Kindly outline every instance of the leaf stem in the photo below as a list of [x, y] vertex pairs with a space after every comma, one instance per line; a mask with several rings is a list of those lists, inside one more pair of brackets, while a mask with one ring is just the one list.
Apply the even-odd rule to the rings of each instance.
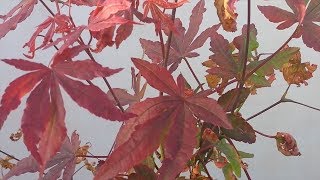
[[8, 156], [9, 157], [10, 157], [15, 160], [18, 161], [20, 161], [20, 159], [16, 158], [16, 157], [5, 152], [1, 150], [0, 151], [0, 152]]
[[[164, 63], [163, 65], [166, 69], [168, 65], [169, 51], [170, 53], [171, 42], [173, 37], [173, 33], [171, 29], [167, 40], [166, 53], [164, 57]], [[175, 7], [172, 11], [172, 13], [171, 18], [174, 23], [176, 13], [176, 9]], [[177, 2], [177, 0], [174, 1]]]
[[276, 136], [268, 135], [256, 130], [254, 130], [255, 132], [265, 137], [274, 139]]
[[187, 65], [193, 76], [197, 82], [202, 91], [204, 91], [204, 89], [201, 83], [195, 73], [193, 69], [192, 68], [192, 67], [186, 58], [185, 57], [183, 58]]

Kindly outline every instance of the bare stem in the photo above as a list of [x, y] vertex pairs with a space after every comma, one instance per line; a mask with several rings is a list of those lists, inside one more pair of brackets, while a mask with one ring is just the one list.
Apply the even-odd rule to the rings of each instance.
[[253, 115], [246, 119], [246, 121], [248, 121], [262, 114], [267, 111], [276, 106], [282, 102], [280, 99], [279, 101], [278, 101], [274, 103], [268, 107], [257, 113]]
[[201, 83], [195, 73], [193, 69], [192, 68], [192, 67], [186, 58], [183, 58], [187, 65], [193, 76], [197, 82], [202, 91], [204, 91], [204, 89]]
[[257, 113], [246, 119], [246, 121], [248, 121], [260, 115], [274, 107], [280, 104], [280, 103], [287, 102], [288, 99], [286, 99], [286, 96], [291, 86], [289, 85], [286, 89], [282, 96], [281, 96], [280, 100], [274, 103], [268, 107]]
[[285, 102], [289, 102], [297, 104], [311, 109], [318, 111], [320, 111], [320, 109], [306, 104], [299, 102], [289, 99], [286, 98], [282, 101]]
[[17, 160], [15, 161], [20, 161], [20, 159], [16, 158], [16, 157], [5, 152], [1, 150], [0, 151], [0, 152], [8, 156], [8, 157], [12, 157], [10, 158]]
[[55, 15], [51, 9], [45, 4], [43, 0], [40, 0], [41, 3], [52, 16], [56, 16]]

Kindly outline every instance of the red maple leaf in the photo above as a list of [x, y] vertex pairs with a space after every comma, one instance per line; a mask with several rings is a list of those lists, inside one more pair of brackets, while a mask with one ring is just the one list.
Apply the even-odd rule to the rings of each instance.
[[117, 148], [97, 171], [95, 179], [109, 179], [137, 164], [151, 154], [162, 144], [165, 150], [165, 158], [159, 172], [159, 179], [174, 179], [177, 174], [183, 170], [187, 162], [191, 157], [196, 146], [196, 136], [198, 131], [196, 117], [204, 121], [226, 128], [232, 128], [223, 109], [215, 100], [208, 98], [206, 93], [190, 95], [185, 87], [185, 81], [182, 75], [179, 75], [176, 83], [169, 71], [158, 65], [147, 62], [140, 59], [132, 58], [133, 62], [143, 76], [147, 81], [149, 85], [162, 92], [169, 94], [154, 98], [149, 98], [142, 102], [135, 104], [129, 108], [129, 112], [137, 114], [138, 116], [127, 121], [121, 129], [117, 136]]
[[17, 26], [18, 23], [20, 23], [26, 19], [32, 12], [34, 7], [37, 2], [37, 0], [22, 0], [22, 1], [8, 12], [5, 16], [1, 16], [1, 20], [2, 18], [4, 21], [4, 22], [0, 24], [0, 39], [6, 35], [9, 31], [14, 30]]
[[[42, 179], [58, 179], [61, 175], [63, 170], [62, 179], [72, 179], [75, 170], [76, 164], [76, 153], [78, 149], [80, 144], [79, 135], [73, 132], [70, 138], [66, 137], [58, 153], [49, 160], [45, 168], [48, 170]], [[14, 176], [18, 176], [22, 174], [29, 173], [34, 173], [39, 171], [40, 165], [32, 155], [27, 157], [20, 160], [3, 178], [6, 180]]]
[[156, 32], [159, 32], [161, 29], [161, 24], [163, 24], [167, 26], [173, 31], [175, 31], [174, 23], [173, 22], [170, 17], [162, 12], [159, 7], [166, 9], [173, 9], [177, 8], [181, 6], [189, 0], [182, 0], [178, 2], [174, 3], [171, 3], [165, 0], [147, 0], [143, 2], [144, 12], [143, 14], [146, 18], [150, 11], [151, 13], [151, 15], [154, 21], [156, 29], [155, 28]]
[[[193, 51], [195, 50], [203, 46], [203, 45], [213, 32], [216, 32], [221, 25], [215, 25], [205, 30], [197, 37], [198, 31], [203, 19], [203, 13], [206, 11], [205, 6], [205, 0], [200, 0], [193, 9], [190, 18], [189, 27], [187, 31], [182, 26], [181, 20], [177, 19], [175, 21], [176, 28], [178, 33], [174, 35], [171, 42], [171, 48], [169, 54], [168, 61], [168, 65], [173, 65], [170, 67], [170, 71], [174, 71], [178, 66], [183, 58], [191, 58], [199, 56], [199, 54]], [[147, 56], [155, 62], [160, 62], [163, 58], [161, 47], [161, 42], [154, 42], [142, 39], [139, 40]], [[165, 30], [166, 33], [170, 32]]]
[[[29, 47], [29, 53], [31, 53], [31, 55], [24, 55], [29, 58], [33, 58], [36, 50], [42, 48], [48, 44], [49, 44], [56, 32], [57, 33], [69, 33], [72, 29], [72, 27], [70, 19], [68, 16], [58, 14], [53, 17], [48, 17], [44, 22], [39, 25], [37, 29], [31, 37], [29, 41], [23, 46], [25, 47]], [[42, 43], [37, 48], [36, 45], [36, 40], [39, 36], [41, 32], [47, 29], [48, 27], [48, 32], [44, 35]]]
[[[21, 102], [22, 97], [31, 91], [26, 103], [26, 107], [23, 114], [21, 128], [24, 135], [24, 142], [31, 154], [40, 163], [40, 174], [42, 174], [47, 161], [53, 157], [60, 148], [62, 143], [66, 136], [65, 117], [65, 112], [64, 105], [60, 89], [60, 85], [78, 105], [86, 109], [97, 116], [111, 120], [125, 120], [133, 116], [131, 114], [123, 113], [119, 110], [102, 90], [93, 84], [87, 85], [75, 79], [86, 80], [90, 80], [96, 77], [105, 77], [110, 76], [120, 71], [122, 69], [110, 69], [90, 60], [74, 61], [67, 59], [62, 60], [56, 58], [73, 57], [79, 53], [83, 47], [68, 48], [59, 55], [55, 55], [53, 59], [50, 68], [38, 63], [17, 59], [4, 59], [2, 61], [19, 69], [25, 71], [32, 71], [19, 77], [10, 83], [1, 99], [0, 114], [0, 129], [10, 112], [18, 107]], [[71, 54], [70, 50], [78, 51], [72, 53]], [[69, 78], [70, 75], [73, 79]]]
[[287, 11], [274, 6], [258, 6], [259, 9], [269, 21], [276, 23], [280, 23], [276, 28], [280, 30], [286, 29], [290, 27], [295, 23], [299, 23], [299, 30], [295, 37], [301, 37], [306, 46], [312, 48], [317, 51], [320, 51], [320, 42], [319, 38], [320, 30], [320, 26], [316, 23], [320, 21], [320, 19], [318, 15], [320, 11], [319, 0], [310, 0], [308, 7], [305, 0], [285, 0], [293, 12]]

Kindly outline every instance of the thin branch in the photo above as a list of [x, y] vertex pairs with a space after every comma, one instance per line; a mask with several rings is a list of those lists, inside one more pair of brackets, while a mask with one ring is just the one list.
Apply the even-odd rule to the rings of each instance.
[[262, 114], [267, 111], [276, 106], [282, 102], [280, 99], [279, 101], [278, 101], [274, 103], [268, 107], [257, 113], [253, 115], [246, 119], [246, 121], [248, 121]]
[[[169, 52], [170, 52], [171, 43], [173, 35], [173, 33], [170, 29], [170, 31], [167, 41], [166, 53], [164, 57], [164, 63], [163, 65], [166, 69], [168, 65]], [[171, 18], [174, 23], [176, 13], [176, 9], [175, 7], [172, 11], [172, 15]], [[177, 0], [174, 1], [177, 2]]]
[[286, 98], [282, 101], [285, 102], [289, 102], [297, 104], [311, 109], [318, 111], [320, 111], [320, 108], [312, 107], [314, 106], [307, 105], [303, 103], [299, 102], [289, 99]]
[[17, 160], [15, 161], [20, 161], [20, 159], [16, 158], [16, 157], [5, 152], [1, 150], [0, 151], [0, 152], [8, 156], [8, 157], [12, 157], [10, 158]]
[[248, 0], [247, 5], [247, 25], [246, 34], [245, 49], [245, 53], [243, 59], [241, 59], [243, 63], [242, 66], [242, 71], [241, 80], [238, 87], [236, 94], [235, 103], [234, 103], [232, 108], [232, 112], [234, 112], [235, 109], [240, 98], [241, 92], [242, 89], [245, 83], [246, 68], [247, 66], [249, 49], [250, 33], [251, 15], [251, 0]]
[[186, 58], [185, 57], [183, 58], [187, 65], [193, 76], [197, 82], [202, 91], [204, 91], [204, 89], [201, 83], [193, 70], [190, 64]]
[[76, 157], [80, 157], [93, 158], [97, 158], [99, 160], [98, 158], [108, 158], [108, 156], [102, 156], [88, 155], [76, 155]]
[[246, 119], [246, 121], [248, 121], [260, 115], [274, 107], [280, 104], [281, 103], [286, 102], [287, 98], [286, 100], [286, 96], [291, 86], [290, 84], [286, 89], [282, 96], [281, 96], [280, 100], [274, 103], [268, 107], [262, 110]]
[[55, 15], [51, 9], [45, 4], [43, 0], [40, 0], [41, 3], [47, 10], [52, 16], [56, 16]]
[[205, 171], [205, 172], [210, 180], [214, 180], [213, 179], [210, 174], [206, 166], [206, 165], [198, 155], [199, 159], [199, 161], [204, 169]]
[[72, 175], [72, 177], [77, 173], [84, 167], [86, 166], [84, 165], [83, 165], [75, 171]]

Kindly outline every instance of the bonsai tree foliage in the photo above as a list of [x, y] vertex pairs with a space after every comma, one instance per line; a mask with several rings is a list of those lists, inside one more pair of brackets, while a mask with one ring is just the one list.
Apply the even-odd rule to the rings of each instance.
[[[7, 169], [1, 178], [6, 179], [28, 173], [38, 172], [40, 179], [72, 179], [78, 164], [83, 163], [86, 168], [93, 173], [94, 179], [150, 179], [214, 179], [207, 167], [213, 161], [216, 167], [221, 169], [226, 179], [231, 180], [241, 177], [242, 169], [247, 179], [251, 178], [244, 158], [253, 158], [253, 154], [240, 151], [235, 145], [235, 141], [251, 144], [256, 142], [256, 134], [274, 139], [278, 149], [285, 156], [301, 156], [295, 138], [286, 132], [278, 132], [274, 135], [267, 135], [254, 129], [248, 121], [283, 102], [291, 102], [314, 109], [318, 109], [285, 97], [291, 85], [308, 85], [307, 80], [312, 77], [317, 65], [302, 61], [299, 47], [293, 47], [288, 44], [293, 39], [302, 38], [303, 43], [316, 51], [320, 51], [320, 28], [317, 23], [320, 22], [320, 0], [286, 0], [290, 12], [275, 6], [263, 6], [253, 7], [250, 0], [247, 1], [247, 23], [241, 28], [237, 23], [236, 0], [198, 0], [190, 13], [189, 22], [184, 22], [175, 15], [181, 6], [190, 6], [188, 0], [142, 0], [22, 0], [0, 17], [0, 39], [15, 30], [26, 18], [32, 18], [32, 12], [39, 8], [45, 8], [50, 17], [40, 20], [28, 42], [22, 42], [21, 46], [27, 49], [24, 60], [12, 57], [1, 60], [3, 66], [9, 65], [26, 72], [10, 82], [3, 93], [0, 104], [0, 129], [5, 127], [5, 122], [10, 113], [19, 107], [22, 99], [26, 96], [26, 102], [21, 121], [21, 129], [9, 137], [13, 142], [22, 139], [30, 155], [22, 159], [1, 150], [7, 156], [0, 159], [1, 168]], [[79, 133], [68, 130], [65, 123], [68, 110], [64, 108], [63, 90], [76, 104], [97, 116], [110, 121], [120, 121], [122, 124], [111, 150], [107, 156], [96, 156], [89, 153], [90, 144], [81, 144]], [[140, 44], [146, 58], [131, 57], [131, 74], [133, 94], [128, 93], [126, 89], [114, 88], [107, 78], [122, 72], [123, 68], [111, 68], [102, 66], [94, 56], [104, 49], [114, 46], [118, 49], [136, 28], [142, 28], [150, 23], [158, 40], [151, 40], [141, 36]], [[291, 36], [272, 54], [259, 52], [259, 46], [264, 43], [258, 42], [257, 35], [260, 30], [251, 21], [251, 8], [258, 8], [268, 21], [278, 23], [277, 30], [283, 30], [292, 26], [296, 28]], [[276, 71], [282, 72], [284, 80], [288, 83], [288, 87], [279, 101], [249, 117], [244, 117], [241, 113], [242, 106], [247, 102], [247, 98], [257, 93], [258, 88], [272, 87]], [[195, 73], [189, 60], [199, 56], [198, 52], [206, 42], [210, 43], [210, 55], [201, 64], [207, 68], [207, 76], [201, 77]], [[206, 6], [215, 6], [219, 20], [199, 32]], [[92, 8], [87, 23], [79, 26], [73, 19], [72, 10], [80, 6]], [[198, 85], [194, 87], [190, 86], [187, 79], [176, 71], [182, 63], [186, 64]], [[44, 64], [40, 59], [36, 59], [36, 54], [51, 48], [57, 49], [48, 64]], [[109, 89], [107, 93], [91, 81], [96, 78], [102, 78]], [[241, 32], [230, 41], [217, 31]], [[158, 96], [145, 95], [146, 87], [158, 92]], [[79, 53], [86, 53], [89, 59], [79, 59]], [[89, 34], [88, 42], [85, 42], [85, 33]], [[89, 158], [101, 158], [97, 163]], [[207, 85], [201, 82], [206, 80]]]

